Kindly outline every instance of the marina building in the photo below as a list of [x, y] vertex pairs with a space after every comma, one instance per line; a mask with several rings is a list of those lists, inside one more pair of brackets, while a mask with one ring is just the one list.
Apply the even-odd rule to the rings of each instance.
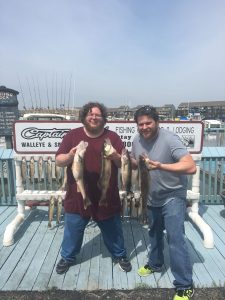
[[225, 101], [209, 101], [205, 102], [183, 102], [178, 106], [177, 111], [177, 116], [187, 116], [190, 114], [194, 114], [198, 113], [205, 119], [219, 119], [223, 121], [225, 121]]

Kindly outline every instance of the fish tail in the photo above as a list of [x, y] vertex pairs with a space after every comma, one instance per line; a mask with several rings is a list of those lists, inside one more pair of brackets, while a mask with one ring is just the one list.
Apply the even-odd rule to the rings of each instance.
[[56, 223], [59, 224], [60, 222], [61, 215], [62, 205], [62, 197], [60, 196], [58, 197], [57, 206], [57, 219]]

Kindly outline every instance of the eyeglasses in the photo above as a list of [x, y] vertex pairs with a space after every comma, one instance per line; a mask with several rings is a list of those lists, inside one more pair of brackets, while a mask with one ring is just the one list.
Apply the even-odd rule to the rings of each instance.
[[98, 114], [89, 113], [88, 112], [87, 117], [95, 118], [94, 117], [98, 119], [102, 118], [102, 115]]

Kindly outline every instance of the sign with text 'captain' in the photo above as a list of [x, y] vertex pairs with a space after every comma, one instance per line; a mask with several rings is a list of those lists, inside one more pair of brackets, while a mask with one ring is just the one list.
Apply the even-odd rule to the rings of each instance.
[[[18, 153], [36, 154], [41, 153], [47, 153], [52, 154], [56, 152], [64, 136], [72, 129], [83, 126], [81, 122], [61, 121], [16, 121], [14, 124], [14, 150]], [[203, 139], [203, 123], [199, 122], [183, 121], [179, 122], [175, 121], [160, 121], [160, 127], [171, 131], [178, 135], [190, 153], [199, 153], [202, 151]], [[137, 134], [137, 127], [136, 123], [131, 121], [124, 122], [118, 121], [120, 122], [108, 122], [105, 127], [117, 133], [123, 141], [125, 147], [130, 151], [132, 146], [133, 137]]]

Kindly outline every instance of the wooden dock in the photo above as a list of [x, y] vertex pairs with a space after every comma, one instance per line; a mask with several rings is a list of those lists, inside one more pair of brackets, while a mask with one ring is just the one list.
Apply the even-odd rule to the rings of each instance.
[[[162, 273], [156, 273], [143, 279], [137, 275], [137, 269], [147, 261], [148, 245], [148, 230], [147, 226], [140, 225], [136, 220], [124, 219], [123, 226], [126, 246], [133, 268], [131, 272], [125, 273], [120, 270], [118, 266], [113, 264], [109, 253], [105, 247], [99, 229], [94, 222], [90, 222], [86, 229], [82, 249], [78, 256], [76, 265], [71, 267], [65, 275], [58, 275], [55, 271], [55, 266], [60, 257], [60, 249], [63, 233], [63, 222], [56, 228], [54, 220], [52, 229], [48, 229], [48, 213], [46, 207], [40, 207], [31, 212], [28, 218], [20, 228], [15, 237], [15, 243], [9, 247], [0, 246], [0, 290], [15, 290], [41, 291], [55, 288], [65, 290], [84, 290], [133, 289], [140, 287], [165, 288], [172, 288], [173, 277], [169, 265], [167, 242], [165, 245], [165, 264]], [[214, 249], [208, 249], [204, 248], [201, 234], [189, 220], [185, 222], [186, 235], [193, 266], [193, 279], [196, 287], [206, 287], [225, 286], [225, 211], [223, 205], [200, 205], [200, 213], [213, 230], [215, 243]], [[5, 228], [17, 213], [15, 206], [0, 206], [0, 236], [2, 241]]]

